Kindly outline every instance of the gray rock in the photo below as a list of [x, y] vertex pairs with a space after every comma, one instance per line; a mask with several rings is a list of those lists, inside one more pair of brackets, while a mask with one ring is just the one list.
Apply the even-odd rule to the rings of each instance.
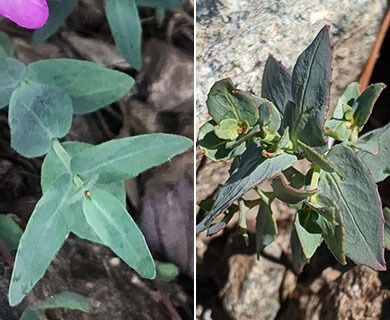
[[243, 89], [250, 90], [259, 95], [263, 69], [268, 54], [272, 54], [286, 66], [291, 69], [298, 56], [308, 45], [325, 23], [330, 25], [334, 47], [334, 62], [332, 94], [332, 101], [351, 82], [357, 79], [368, 57], [387, 7], [387, 0], [314, 0], [310, 1], [300, 0], [261, 1], [251, 0], [197, 0], [197, 73], [196, 86], [197, 108], [197, 128], [207, 120], [207, 114], [205, 102], [207, 94], [214, 82], [228, 76]]
[[270, 261], [262, 257], [258, 261], [255, 255], [251, 256], [243, 255], [235, 255], [230, 258], [229, 263], [230, 266], [229, 279], [223, 291], [223, 304], [225, 309], [233, 319], [251, 319], [266, 320], [275, 318], [280, 308], [279, 291], [284, 275], [285, 267], [279, 264]]

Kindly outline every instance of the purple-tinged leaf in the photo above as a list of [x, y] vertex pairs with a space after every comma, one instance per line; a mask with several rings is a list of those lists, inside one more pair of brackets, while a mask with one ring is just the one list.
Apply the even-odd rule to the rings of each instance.
[[300, 148], [302, 148], [306, 158], [317, 165], [323, 170], [327, 171], [328, 172], [332, 172], [336, 171], [334, 167], [330, 161], [325, 156], [318, 152], [313, 148], [305, 144], [301, 141], [298, 140], [298, 144]]
[[286, 203], [291, 204], [295, 204], [301, 201], [307, 199], [311, 195], [315, 194], [317, 191], [317, 189], [309, 190], [296, 189], [289, 185], [288, 181], [285, 176], [281, 174], [274, 178], [271, 183], [276, 197]]
[[212, 220], [218, 216], [236, 200], [253, 187], [271, 177], [290, 166], [297, 161], [296, 156], [285, 153], [271, 158], [266, 158], [262, 156], [262, 148], [259, 142], [256, 142], [249, 145], [247, 149], [243, 154], [237, 166], [227, 181], [221, 188], [211, 211], [197, 226], [197, 232], [200, 232], [206, 229], [211, 224]]
[[231, 79], [227, 78], [219, 81], [214, 84], [210, 90], [207, 100], [207, 104], [208, 112], [215, 122], [219, 124], [222, 120], [231, 118], [240, 121], [247, 121], [252, 126], [255, 124], [259, 117], [258, 107], [259, 103], [255, 97], [244, 91], [236, 89]]
[[335, 167], [337, 171], [342, 172], [342, 179], [335, 173], [321, 172], [319, 184], [319, 188], [321, 192], [327, 195], [337, 203], [341, 210], [344, 221], [345, 231], [345, 255], [357, 264], [364, 264], [378, 271], [386, 270], [386, 265], [384, 257], [384, 219], [376, 183], [362, 160], [353, 150], [342, 144], [333, 147], [328, 153], [328, 157]]
[[296, 231], [294, 227], [291, 233], [291, 249], [293, 258], [292, 261], [293, 268], [296, 273], [299, 274], [302, 272], [304, 267], [308, 261], [306, 258], [302, 248], [302, 246], [299, 239]]
[[[389, 176], [390, 172], [390, 161], [389, 163], [390, 155], [390, 122], [387, 125], [383, 127], [370, 132], [368, 134], [373, 134], [378, 137], [379, 143], [379, 148], [378, 152], [374, 155], [370, 154], [371, 153], [361, 151], [359, 154], [368, 167], [376, 182], [381, 182]], [[367, 135], [365, 135], [360, 138], [363, 138]]]
[[284, 112], [287, 102], [292, 99], [291, 96], [291, 75], [287, 68], [279, 61], [278, 61], [271, 55], [269, 55], [264, 68], [263, 76], [262, 81], [261, 96], [273, 102], [281, 114], [284, 114]]
[[313, 147], [325, 145], [326, 141], [323, 132], [329, 101], [330, 86], [332, 67], [331, 63], [332, 59], [332, 49], [329, 34], [329, 26], [325, 26], [305, 51], [299, 56], [292, 73], [292, 94], [293, 100], [296, 106], [296, 121], [291, 135], [302, 141], [309, 146]]

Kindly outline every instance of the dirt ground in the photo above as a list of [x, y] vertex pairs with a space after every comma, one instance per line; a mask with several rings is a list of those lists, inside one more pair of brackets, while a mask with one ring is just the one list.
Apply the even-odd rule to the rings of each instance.
[[[179, 266], [182, 272], [176, 280], [169, 283], [142, 280], [107, 248], [72, 236], [68, 239], [42, 279], [21, 305], [13, 309], [8, 305], [7, 294], [11, 270], [4, 256], [0, 254], [0, 320], [19, 319], [24, 308], [34, 302], [65, 290], [77, 292], [87, 297], [92, 303], [93, 311], [89, 314], [73, 311], [59, 310], [47, 312], [48, 320], [87, 319], [192, 319], [194, 298], [193, 271], [193, 149], [159, 168], [151, 170], [126, 183], [128, 210], [139, 223], [156, 258], [174, 263]], [[5, 20], [0, 22], [0, 29], [12, 37], [17, 58], [26, 63], [45, 58], [74, 58], [92, 61], [129, 74], [137, 80], [135, 86], [121, 101], [94, 113], [82, 116], [75, 116], [71, 130], [65, 139], [97, 144], [110, 139], [152, 132], [167, 132], [193, 137], [193, 61], [194, 39], [193, 7], [191, 2], [181, 9], [168, 11], [162, 23], [157, 22], [154, 10], [141, 7], [140, 12], [143, 29], [143, 50], [144, 68], [138, 72], [130, 67], [118, 53], [114, 45], [104, 14], [103, 1], [82, 0], [61, 29], [45, 45], [31, 46], [31, 31], [22, 29]], [[41, 193], [40, 184], [40, 170], [42, 159], [25, 159], [10, 148], [7, 109], [2, 109], [0, 115], [0, 214], [10, 214], [24, 228]]]

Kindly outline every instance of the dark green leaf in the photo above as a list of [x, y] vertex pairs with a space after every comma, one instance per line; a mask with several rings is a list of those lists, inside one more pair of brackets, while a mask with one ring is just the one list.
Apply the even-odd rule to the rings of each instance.
[[296, 215], [294, 223], [298, 238], [301, 244], [303, 252], [306, 258], [306, 259], [310, 259], [322, 241], [322, 236], [314, 222], [315, 217], [311, 214], [312, 212], [308, 210], [299, 210]]
[[4, 243], [8, 250], [12, 251], [17, 249], [19, 242], [23, 232], [19, 226], [13, 219], [8, 216], [4, 214], [0, 214], [0, 238]]
[[142, 33], [140, 20], [135, 0], [105, 0], [105, 10], [108, 22], [112, 31], [112, 35], [119, 50], [128, 63], [136, 69], [138, 70], [142, 68], [141, 45], [141, 33]]
[[270, 206], [262, 202], [260, 205], [258, 213], [256, 219], [256, 248], [257, 256], [259, 257], [260, 252], [267, 246], [275, 240], [278, 232], [276, 222], [273, 216]]
[[284, 114], [285, 108], [288, 101], [292, 99], [291, 96], [291, 75], [289, 71], [285, 68], [281, 62], [276, 60], [272, 55], [269, 55], [265, 65], [264, 70], [262, 81], [261, 96], [273, 102], [281, 114]]
[[26, 74], [26, 78], [37, 82], [54, 85], [61, 88], [72, 98], [73, 106], [73, 113], [80, 114], [91, 112], [99, 109], [119, 99], [133, 86], [134, 82], [133, 78], [123, 73], [105, 68], [91, 62], [72, 59], [49, 59], [47, 60], [41, 60], [28, 65]]
[[327, 171], [328, 172], [332, 172], [336, 171], [334, 167], [330, 161], [323, 155], [318, 152], [314, 149], [306, 145], [301, 141], [298, 140], [298, 144], [300, 148], [302, 148], [306, 158], [317, 165], [323, 170]]
[[316, 37], [306, 50], [299, 56], [292, 73], [292, 96], [296, 106], [296, 122], [291, 134], [295, 137], [311, 147], [321, 146], [326, 143], [323, 132], [329, 100], [331, 72], [332, 51], [329, 34], [329, 26], [325, 26]]
[[95, 188], [90, 190], [90, 195], [84, 197], [83, 207], [85, 216], [89, 224], [104, 244], [111, 248], [114, 252], [143, 277], [148, 278], [154, 278], [156, 273], [153, 259], [150, 253], [143, 235], [131, 217], [126, 210], [117, 199], [102, 189]]
[[50, 263], [62, 245], [68, 235], [69, 229], [65, 222], [65, 217], [68, 207], [66, 203], [71, 184], [71, 177], [68, 175], [63, 175], [57, 179], [49, 190], [45, 193], [37, 204], [33, 213], [22, 236], [16, 256], [14, 269], [12, 275], [9, 292], [9, 297], [10, 305], [17, 305], [25, 296], [44, 274]]
[[315, 198], [315, 203], [306, 202], [306, 205], [312, 210], [318, 213], [318, 218], [315, 222], [321, 229], [321, 233], [323, 238], [329, 249], [338, 261], [342, 264], [346, 264], [344, 252], [344, 225], [340, 209], [334, 201], [328, 197], [322, 194], [318, 194]]
[[72, 120], [72, 102], [69, 96], [61, 89], [55, 86], [31, 82], [22, 82], [17, 89], [13, 92], [10, 100], [9, 115], [9, 122], [11, 130], [11, 146], [22, 155], [29, 158], [43, 155], [49, 151], [53, 138], [60, 138], [64, 136], [70, 128]]
[[185, 151], [192, 146], [192, 141], [185, 137], [169, 134], [156, 133], [158, 134], [148, 134], [108, 141], [102, 144], [95, 146], [77, 154], [71, 159], [71, 168], [73, 172], [90, 178], [94, 175], [100, 175], [99, 181], [102, 183], [109, 183], [117, 181], [121, 181], [135, 177], [141, 172], [170, 160], [172, 157]]
[[34, 31], [32, 42], [35, 44], [41, 44], [43, 43], [58, 30], [68, 16], [73, 10], [77, 4], [79, 0], [68, 0], [64, 1], [49, 1], [48, 4], [50, 14], [47, 21], [43, 27]]
[[[365, 152], [359, 152], [359, 154], [368, 167], [376, 182], [382, 181], [388, 177], [390, 173], [390, 161], [389, 163], [390, 155], [390, 122], [387, 125], [383, 127], [370, 132], [369, 134], [373, 134], [378, 137], [379, 143], [379, 150], [375, 155]], [[364, 139], [365, 135], [360, 137]]]
[[14, 56], [14, 52], [11, 39], [10, 39], [6, 33], [2, 32], [0, 32], [0, 59], [5, 58], [9, 58], [7, 57], [13, 58]]
[[305, 266], [308, 261], [306, 258], [302, 248], [302, 246], [299, 239], [295, 228], [294, 227], [291, 233], [291, 249], [293, 258], [292, 261], [293, 266], [294, 270], [297, 274], [299, 274], [303, 271], [303, 267]]
[[364, 264], [376, 270], [385, 270], [383, 237], [384, 221], [380, 200], [376, 185], [368, 170], [356, 153], [346, 146], [340, 144], [333, 147], [329, 152], [328, 157], [338, 171], [342, 172], [342, 179], [336, 174], [323, 171], [321, 173], [319, 184], [320, 191], [327, 195], [337, 203], [341, 210], [344, 221], [345, 231], [345, 255], [357, 264]]
[[315, 194], [317, 191], [317, 189], [310, 190], [306, 190], [296, 189], [289, 185], [288, 181], [284, 175], [279, 175], [272, 180], [272, 188], [273, 186], [275, 196], [279, 199], [289, 204], [295, 204], [301, 201], [307, 199], [311, 195]]
[[234, 157], [238, 156], [244, 152], [246, 148], [244, 143], [232, 148], [227, 148], [226, 144], [227, 140], [223, 140], [217, 137], [214, 131], [214, 128], [216, 124], [212, 119], [202, 126], [199, 130], [199, 146], [201, 149], [203, 154], [214, 161], [227, 160]]
[[269, 132], [274, 133], [278, 131], [281, 125], [281, 116], [278, 110], [274, 105], [273, 103], [269, 101], [264, 99], [260, 105], [259, 106], [259, 118], [258, 122], [261, 128], [266, 131]]
[[13, 58], [7, 58], [3, 59], [0, 59], [0, 75], [1, 73], [0, 82], [0, 109], [8, 105], [12, 93], [17, 87], [24, 76], [26, 71], [26, 66], [19, 61]]
[[236, 89], [231, 79], [224, 79], [216, 82], [212, 87], [208, 95], [207, 102], [208, 111], [210, 115], [217, 124], [226, 119], [235, 119], [239, 121], [247, 121], [252, 126], [258, 121], [259, 116], [257, 100], [252, 96], [249, 93]]
[[256, 142], [249, 145], [247, 149], [241, 157], [240, 161], [236, 168], [226, 182], [221, 188], [211, 211], [202, 222], [197, 225], [197, 232], [200, 232], [204, 230], [210, 225], [211, 221], [251, 188], [273, 176], [279, 172], [293, 164], [298, 159], [294, 156], [286, 153], [270, 158], [266, 158], [262, 156], [262, 148], [259, 142]]
[[353, 119], [354, 117], [354, 123], [357, 127], [361, 128], [365, 125], [369, 118], [375, 103], [375, 102], [384, 88], [387, 87], [382, 83], [376, 83], [378, 84], [373, 84], [367, 87], [365, 91], [356, 99], [353, 106], [354, 110]]

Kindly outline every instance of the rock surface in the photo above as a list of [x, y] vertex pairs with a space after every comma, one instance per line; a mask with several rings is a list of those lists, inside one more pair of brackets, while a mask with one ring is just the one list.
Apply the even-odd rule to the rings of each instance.
[[285, 66], [291, 69], [299, 54], [311, 41], [325, 23], [330, 25], [334, 47], [334, 62], [332, 95], [333, 99], [351, 82], [357, 79], [368, 57], [387, 8], [387, 0], [330, 0], [326, 1], [320, 0], [307, 1], [301, 0], [262, 1], [252, 0], [223, 0], [219, 1], [206, 0], [197, 2], [197, 77], [196, 89], [197, 107], [197, 128], [208, 118], [205, 103], [207, 94], [214, 82], [225, 77], [229, 77], [243, 89], [251, 89], [255, 93], [259, 93], [264, 65], [269, 53], [282, 62]]

